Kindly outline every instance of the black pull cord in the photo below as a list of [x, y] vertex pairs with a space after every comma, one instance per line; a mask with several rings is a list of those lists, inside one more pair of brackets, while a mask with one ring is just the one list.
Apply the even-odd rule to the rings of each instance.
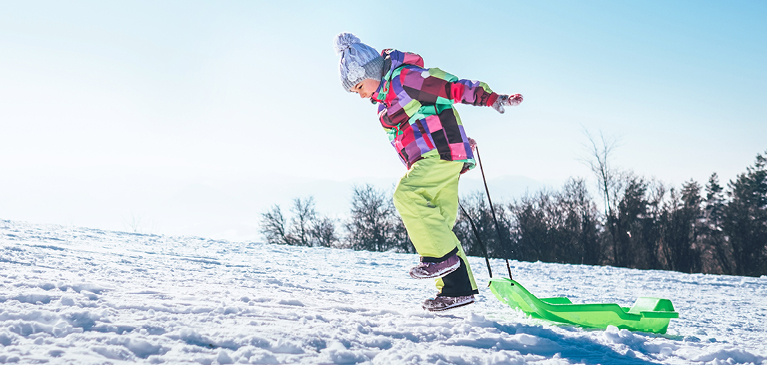
[[[478, 146], [475, 146], [475, 149], [483, 180], [484, 185], [486, 192], [489, 204], [491, 209], [492, 215], [500, 243], [503, 244], [503, 241], [499, 225], [497, 220], [496, 215], [490, 196], [484, 172], [482, 165], [479, 151]], [[508, 258], [504, 257], [506, 263], [509, 276], [510, 279], [513, 280], [509, 262]], [[513, 253], [513, 249], [511, 252]]]
[[482, 241], [473, 220], [463, 206], [459, 202], [459, 206], [464, 214], [469, 221], [473, 231], [484, 253], [484, 258], [485, 256], [488, 272], [491, 279], [492, 277], [492, 273], [491, 266], [489, 260], [487, 248]]

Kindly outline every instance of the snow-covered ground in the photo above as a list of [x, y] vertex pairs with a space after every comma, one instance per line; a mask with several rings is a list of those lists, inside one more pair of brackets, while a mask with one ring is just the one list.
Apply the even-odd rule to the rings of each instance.
[[[145, 235], [0, 220], [0, 363], [103, 364], [142, 363], [239, 364], [243, 363], [368, 364], [553, 364], [744, 363], [767, 364], [767, 278], [700, 275], [616, 268], [520, 262], [512, 261], [514, 277], [538, 296], [568, 296], [575, 302], [615, 302], [628, 307], [639, 296], [670, 297], [682, 318], [672, 320], [666, 336], [615, 329], [589, 330], [534, 320], [501, 304], [486, 288], [487, 274], [483, 258], [470, 258], [482, 291], [476, 304], [440, 314], [426, 313], [419, 302], [434, 293], [433, 282], [410, 279], [406, 270], [418, 260], [415, 255], [316, 248], [304, 248], [198, 238]], [[492, 260], [494, 273], [502, 276], [506, 271], [503, 260]]]

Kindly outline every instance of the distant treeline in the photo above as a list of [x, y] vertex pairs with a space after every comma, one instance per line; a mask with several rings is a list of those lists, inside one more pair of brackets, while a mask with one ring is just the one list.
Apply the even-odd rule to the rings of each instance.
[[[590, 164], [600, 185], [601, 209], [590, 194], [584, 179], [571, 179], [558, 191], [541, 191], [514, 201], [494, 205], [501, 230], [500, 240], [493, 224], [492, 213], [482, 191], [461, 198], [461, 204], [473, 221], [490, 257], [521, 260], [596, 265], [607, 265], [635, 268], [754, 276], [767, 275], [767, 155], [757, 155], [755, 164], [723, 187], [714, 172], [704, 187], [692, 180], [683, 184], [680, 189], [670, 188], [657, 181], [645, 179], [630, 172], [614, 170], [607, 164], [611, 146], [594, 146], [594, 159]], [[269, 243], [348, 248], [360, 250], [415, 252], [391, 200], [391, 194], [370, 185], [353, 187], [350, 214], [346, 220], [338, 221], [316, 213], [313, 197], [294, 199], [289, 220], [277, 204], [261, 216], [261, 231]], [[454, 229], [468, 255], [484, 256], [466, 214], [460, 210]]]

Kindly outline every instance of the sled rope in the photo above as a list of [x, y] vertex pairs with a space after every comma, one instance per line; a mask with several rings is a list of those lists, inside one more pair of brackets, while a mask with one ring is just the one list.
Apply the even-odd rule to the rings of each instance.
[[[480, 169], [489, 205], [491, 210], [492, 216], [498, 237], [500, 243], [503, 245], [503, 241], [500, 229], [494, 208], [491, 199], [485, 176], [478, 147], [476, 145], [475, 148], [477, 159]], [[492, 274], [490, 271], [490, 266], [486, 247], [482, 243], [477, 230], [473, 222], [467, 213], [465, 209], [461, 206], [464, 213], [468, 218], [470, 222], [478, 241], [482, 246], [484, 250], [490, 276], [492, 279]], [[509, 279], [513, 280], [509, 262], [507, 257], [504, 256], [509, 276]], [[510, 253], [513, 253], [513, 249], [510, 249]]]
[[[500, 229], [494, 208], [491, 199], [485, 176], [478, 147], [477, 145], [476, 149], [478, 162], [482, 176], [484, 185], [492, 215], [498, 237], [500, 243], [503, 244], [503, 241]], [[508, 259], [507, 257], [504, 257], [510, 279], [513, 280]], [[514, 250], [510, 250], [512, 254]]]

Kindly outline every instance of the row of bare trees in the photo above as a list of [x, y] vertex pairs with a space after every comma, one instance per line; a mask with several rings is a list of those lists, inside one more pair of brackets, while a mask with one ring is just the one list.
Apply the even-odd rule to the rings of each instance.
[[[608, 164], [612, 146], [603, 139], [598, 144], [592, 140], [594, 158], [590, 164], [598, 180], [601, 203], [590, 195], [587, 182], [582, 179], [571, 179], [558, 191], [544, 190], [511, 202], [494, 206], [500, 230], [500, 238], [494, 225], [490, 208], [481, 191], [462, 198], [460, 211], [454, 229], [468, 255], [481, 257], [484, 253], [478, 239], [486, 245], [490, 257], [522, 260], [594, 265], [608, 265], [636, 268], [756, 276], [767, 274], [767, 155], [757, 155], [756, 163], [723, 188], [716, 174], [712, 174], [704, 187], [691, 179], [678, 189], [614, 168]], [[367, 185], [354, 187], [348, 217], [340, 222], [316, 213], [313, 198], [295, 199], [290, 209], [291, 219], [286, 219], [278, 205], [262, 215], [261, 230], [268, 242], [283, 244], [350, 248], [359, 250], [413, 252], [413, 248], [388, 192]], [[476, 229], [475, 235], [470, 218]]]
[[269, 243], [303, 246], [313, 246], [334, 247], [339, 240], [336, 233], [335, 222], [331, 218], [319, 215], [316, 211], [313, 197], [294, 199], [290, 211], [292, 218], [286, 219], [279, 204], [274, 206], [268, 211], [262, 214], [261, 225], [261, 232]]
[[[294, 199], [290, 208], [291, 218], [286, 218], [279, 205], [275, 205], [268, 211], [261, 215], [261, 232], [268, 243], [307, 246], [350, 248], [357, 250], [415, 252], [409, 240], [404, 226], [395, 209], [390, 195], [385, 192], [370, 185], [353, 187], [351, 206], [348, 218], [342, 221], [319, 214], [316, 210], [313, 197]], [[337, 229], [338, 225], [343, 228], [342, 233]]]

